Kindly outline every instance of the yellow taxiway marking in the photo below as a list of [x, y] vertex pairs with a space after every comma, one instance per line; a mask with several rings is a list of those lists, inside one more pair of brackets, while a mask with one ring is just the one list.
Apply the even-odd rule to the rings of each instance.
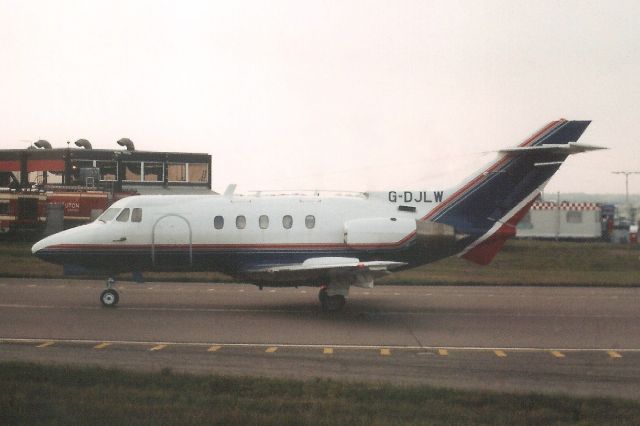
[[159, 351], [167, 347], [167, 345], [165, 344], [159, 344], [149, 349], [149, 351]]
[[93, 349], [103, 349], [111, 345], [111, 343], [103, 342], [93, 347]]
[[221, 349], [221, 346], [217, 345], [212, 345], [214, 346], [210, 346], [207, 350], [209, 352], [216, 352]]
[[264, 351], [267, 353], [273, 353], [277, 351], [279, 349], [276, 347], [269, 347]]
[[494, 350], [495, 355], [499, 357], [507, 357], [507, 353], [502, 350]]
[[444, 349], [438, 349], [438, 354], [442, 356], [447, 356], [448, 354], [448, 350]]
[[323, 347], [323, 354], [329, 355], [333, 354], [333, 348], [329, 347], [325, 347], [324, 349]]
[[48, 342], [43, 343], [39, 345], [36, 346], [39, 348], [43, 348], [51, 346], [55, 344], [56, 343], [52, 341], [48, 341]]
[[391, 354], [391, 353], [390, 349], [386, 348], [381, 348], [380, 351], [380, 355], [383, 356], [390, 356]]
[[610, 358], [622, 358], [622, 356], [619, 352], [615, 351], [609, 351], [607, 352]]
[[554, 357], [559, 358], [564, 358], [565, 356], [562, 352], [555, 350], [553, 351], [551, 351], [551, 353]]

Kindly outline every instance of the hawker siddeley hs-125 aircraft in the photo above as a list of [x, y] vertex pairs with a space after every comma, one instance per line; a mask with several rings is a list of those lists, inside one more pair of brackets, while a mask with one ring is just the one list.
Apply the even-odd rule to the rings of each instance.
[[116, 202], [92, 223], [64, 231], [37, 242], [32, 249], [35, 255], [46, 261], [97, 271], [109, 278], [99, 300], [106, 306], [115, 306], [119, 299], [112, 277], [119, 273], [151, 271], [219, 271], [260, 286], [314, 286], [320, 288], [319, 299], [324, 310], [340, 310], [344, 305], [350, 286], [372, 288], [376, 278], [397, 270], [407, 269], [455, 255], [480, 264], [489, 263], [507, 239], [515, 235], [515, 226], [526, 213], [545, 185], [569, 155], [600, 148], [576, 143], [590, 122], [560, 120], [550, 123], [518, 146], [500, 151], [495, 161], [456, 187], [447, 190], [395, 191], [348, 194], [276, 194], [234, 195], [234, 184], [223, 194], [207, 196], [177, 195], [134, 196]]

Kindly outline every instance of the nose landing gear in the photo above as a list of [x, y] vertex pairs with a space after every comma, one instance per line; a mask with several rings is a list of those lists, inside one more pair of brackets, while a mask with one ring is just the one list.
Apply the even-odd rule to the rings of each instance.
[[119, 300], [119, 295], [117, 291], [113, 288], [112, 288], [115, 283], [115, 278], [109, 277], [106, 281], [107, 288], [102, 292], [100, 296], [100, 300], [103, 306], [108, 307], [115, 307]]

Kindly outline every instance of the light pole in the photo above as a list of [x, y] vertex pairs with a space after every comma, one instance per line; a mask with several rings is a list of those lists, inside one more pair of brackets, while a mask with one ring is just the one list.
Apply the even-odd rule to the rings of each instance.
[[628, 185], [629, 175], [634, 174], [640, 174], [640, 171], [616, 171], [611, 173], [616, 174], [621, 174], [625, 175], [626, 195], [626, 203], [628, 206], [629, 202], [629, 187]]

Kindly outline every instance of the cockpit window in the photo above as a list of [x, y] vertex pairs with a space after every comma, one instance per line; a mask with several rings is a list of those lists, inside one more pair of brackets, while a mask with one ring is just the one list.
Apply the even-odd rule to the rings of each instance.
[[109, 208], [103, 213], [96, 219], [105, 223], [114, 219], [122, 209], [118, 208]]
[[118, 215], [116, 220], [119, 222], [126, 222], [129, 220], [130, 210], [129, 208], [124, 208], [121, 213]]
[[140, 208], [134, 208], [132, 211], [131, 217], [131, 221], [134, 222], [141, 222], [142, 220], [142, 209]]

